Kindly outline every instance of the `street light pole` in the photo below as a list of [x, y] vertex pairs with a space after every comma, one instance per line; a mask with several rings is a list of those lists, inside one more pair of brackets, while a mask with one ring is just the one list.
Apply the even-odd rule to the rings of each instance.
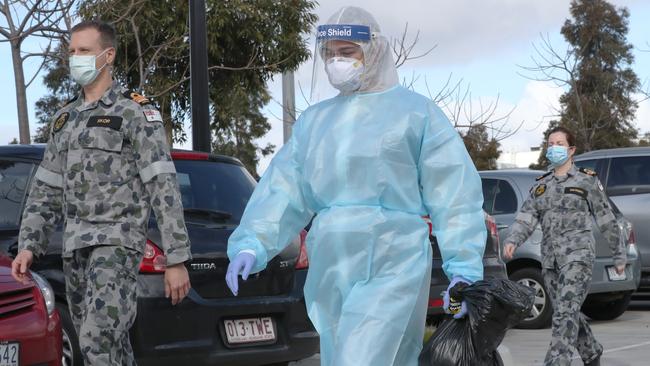
[[190, 51], [190, 78], [192, 134], [193, 150], [207, 152], [211, 152], [211, 140], [209, 106], [209, 95], [208, 72], [207, 49], [206, 10], [205, 0], [188, 0], [189, 5]]
[[294, 75], [293, 71], [287, 71], [282, 74], [282, 85], [283, 107], [283, 140], [285, 144], [288, 141], [291, 135], [293, 126], [295, 122], [295, 90]]

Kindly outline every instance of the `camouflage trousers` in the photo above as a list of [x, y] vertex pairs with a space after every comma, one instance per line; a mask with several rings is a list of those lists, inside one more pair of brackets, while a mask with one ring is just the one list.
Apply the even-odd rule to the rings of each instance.
[[79, 339], [80, 348], [86, 365], [136, 365], [128, 333], [136, 318], [137, 300], [137, 285], [136, 278], [142, 255], [134, 250], [119, 246], [96, 246], [75, 250], [72, 257], [63, 259], [63, 265], [66, 281], [66, 294], [72, 319]]
[[592, 265], [580, 262], [571, 262], [559, 268], [543, 270], [543, 275], [553, 308], [552, 327], [552, 338], [549, 349], [545, 357], [544, 366], [570, 366], [573, 353], [573, 348], [577, 349], [580, 356], [585, 363], [591, 361], [603, 353], [603, 347], [595, 338], [585, 317], [581, 312], [581, 307], [587, 294], [592, 275]]

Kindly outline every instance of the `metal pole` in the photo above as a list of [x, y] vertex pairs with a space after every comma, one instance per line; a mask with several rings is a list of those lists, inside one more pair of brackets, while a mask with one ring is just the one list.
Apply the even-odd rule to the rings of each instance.
[[283, 106], [283, 130], [284, 144], [288, 141], [291, 135], [293, 126], [295, 122], [295, 91], [294, 74], [292, 71], [288, 71], [282, 74], [282, 84]]
[[189, 0], [190, 16], [189, 24], [190, 32], [190, 77], [191, 99], [192, 135], [193, 149], [197, 151], [211, 152], [211, 140], [209, 106], [209, 91], [208, 76], [207, 45], [206, 16], [206, 7], [205, 0]]

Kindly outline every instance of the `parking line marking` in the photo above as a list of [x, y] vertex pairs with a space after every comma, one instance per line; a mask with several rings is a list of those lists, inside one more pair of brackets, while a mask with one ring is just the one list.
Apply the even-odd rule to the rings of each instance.
[[641, 343], [632, 345], [630, 345], [606, 350], [602, 353], [609, 353], [621, 351], [629, 349], [636, 348], [641, 346], [650, 345], [650, 341], [649, 341]]

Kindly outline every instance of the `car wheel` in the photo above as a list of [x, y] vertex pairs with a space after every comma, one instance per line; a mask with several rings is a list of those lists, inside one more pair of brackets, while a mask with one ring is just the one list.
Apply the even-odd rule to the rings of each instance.
[[543, 277], [540, 269], [536, 268], [524, 268], [513, 272], [509, 277], [512, 280], [532, 288], [535, 290], [535, 299], [533, 307], [529, 316], [519, 323], [517, 327], [523, 329], [538, 329], [547, 328], [551, 325], [552, 315], [552, 308], [551, 301], [544, 283]]
[[581, 311], [590, 318], [594, 320], [612, 320], [617, 318], [624, 313], [627, 309], [631, 300], [632, 294], [633, 293], [629, 292], [624, 294], [624, 296], [616, 300], [608, 301], [593, 301], [589, 303], [585, 303]]
[[63, 346], [62, 366], [83, 366], [83, 361], [79, 346], [78, 338], [67, 306], [61, 303], [56, 303], [56, 307], [59, 313], [62, 322]]

